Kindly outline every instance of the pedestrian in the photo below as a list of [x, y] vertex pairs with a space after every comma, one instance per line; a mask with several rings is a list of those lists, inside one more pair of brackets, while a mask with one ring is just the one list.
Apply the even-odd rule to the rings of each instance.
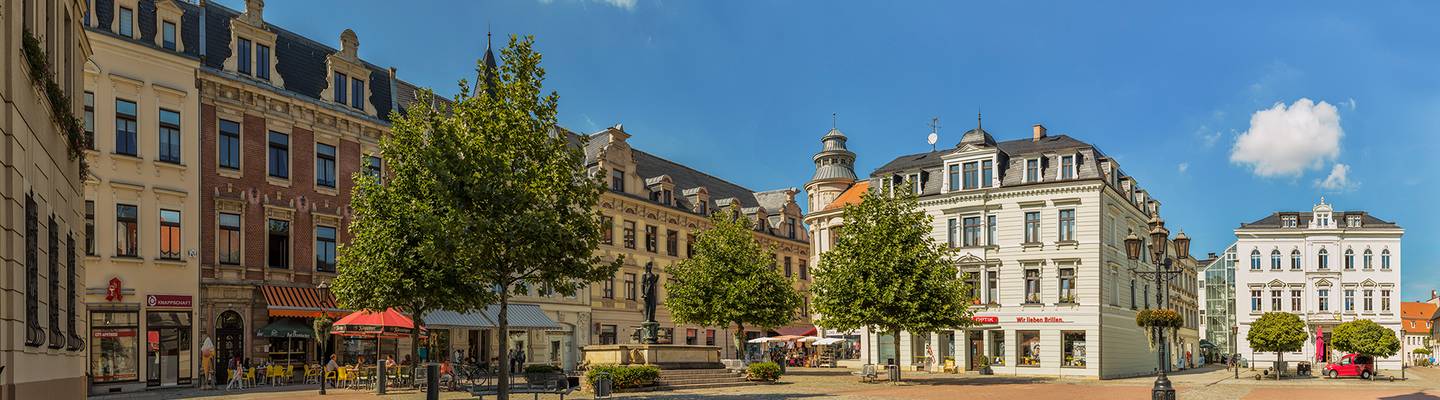
[[244, 366], [239, 356], [237, 355], [231, 359], [230, 365], [229, 369], [233, 372], [226, 387], [227, 390], [233, 387], [240, 389], [243, 389], [243, 380]]

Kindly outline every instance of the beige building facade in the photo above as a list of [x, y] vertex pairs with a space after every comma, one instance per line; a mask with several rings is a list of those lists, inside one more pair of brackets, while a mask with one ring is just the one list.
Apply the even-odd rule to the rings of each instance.
[[[80, 301], [85, 274], [79, 246], [83, 239], [83, 183], [79, 155], [84, 141], [79, 126], [56, 122], [82, 115], [82, 67], [92, 52], [83, 30], [84, 3], [78, 0], [54, 1], [4, 0], [0, 2], [0, 46], [4, 60], [0, 64], [0, 101], [4, 101], [0, 114], [0, 169], [4, 184], [0, 188], [0, 213], [4, 219], [0, 263], [5, 264], [0, 279], [0, 399], [76, 399], [85, 397], [85, 351], [89, 343], [84, 308]], [[24, 44], [27, 37], [34, 37], [33, 47]], [[47, 91], [64, 97], [48, 97]]]
[[194, 320], [199, 303], [199, 245], [200, 241], [199, 174], [199, 91], [194, 82], [199, 61], [193, 41], [197, 27], [187, 23], [181, 3], [174, 0], [155, 0], [152, 7], [139, 7], [135, 0], [98, 1], [96, 16], [85, 22], [95, 54], [85, 68], [85, 128], [94, 139], [86, 155], [93, 172], [85, 185], [86, 261], [87, 265], [85, 301], [91, 326], [88, 371], [91, 395], [191, 385], [200, 378], [200, 346], [203, 339]]

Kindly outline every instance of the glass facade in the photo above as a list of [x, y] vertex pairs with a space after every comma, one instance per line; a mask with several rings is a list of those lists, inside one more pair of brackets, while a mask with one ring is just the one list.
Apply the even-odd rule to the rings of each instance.
[[1235, 291], [1234, 286], [1235, 278], [1236, 250], [1233, 243], [1221, 256], [1204, 268], [1205, 294], [1205, 322], [1207, 327], [1204, 339], [1213, 344], [1216, 354], [1232, 354], [1236, 352], [1232, 329], [1235, 325]]

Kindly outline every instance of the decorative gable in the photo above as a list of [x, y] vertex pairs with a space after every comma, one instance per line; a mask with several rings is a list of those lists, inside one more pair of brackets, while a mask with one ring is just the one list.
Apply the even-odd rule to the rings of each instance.
[[320, 93], [321, 101], [330, 101], [371, 116], [375, 113], [375, 108], [370, 100], [370, 96], [367, 92], [369, 87], [370, 71], [358, 56], [359, 41], [357, 36], [353, 30], [347, 29], [340, 34], [341, 49], [327, 56], [326, 62], [327, 68], [327, 87]]
[[175, 51], [184, 53], [185, 49], [181, 33], [185, 28], [182, 23], [183, 10], [179, 6], [175, 4], [175, 0], [155, 0], [156, 10], [154, 44], [158, 47], [164, 47], [164, 27], [167, 23], [173, 25], [175, 30], [173, 39], [175, 44]]
[[247, 0], [245, 12], [230, 20], [231, 46], [231, 55], [225, 59], [223, 66], [224, 70], [252, 77], [278, 87], [284, 87], [284, 81], [276, 68], [278, 60], [274, 52], [277, 34], [268, 30], [268, 26], [263, 19], [264, 0]]

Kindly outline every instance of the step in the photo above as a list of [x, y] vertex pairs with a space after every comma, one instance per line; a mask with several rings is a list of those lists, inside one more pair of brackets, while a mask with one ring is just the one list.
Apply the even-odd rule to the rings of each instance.
[[748, 386], [761, 384], [763, 382], [741, 381], [735, 382], [713, 383], [686, 385], [659, 385], [637, 388], [624, 389], [623, 392], [639, 392], [660, 391], [683, 390], [709, 389], [731, 387]]
[[743, 378], [737, 377], [721, 377], [719, 378], [699, 378], [689, 379], [659, 380], [656, 381], [657, 384], [668, 385], [708, 384], [712, 383], [739, 382], [747, 381]]
[[716, 369], [682, 369], [666, 370], [662, 369], [660, 372], [661, 375], [678, 375], [701, 374], [727, 374], [732, 373], [729, 369], [718, 368]]

